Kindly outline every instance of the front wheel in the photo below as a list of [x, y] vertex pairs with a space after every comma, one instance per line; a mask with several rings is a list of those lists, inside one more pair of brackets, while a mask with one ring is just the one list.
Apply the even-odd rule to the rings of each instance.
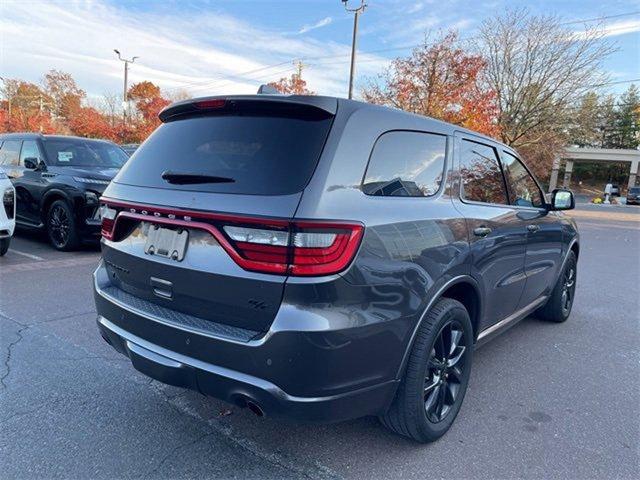
[[0, 239], [0, 256], [4, 256], [7, 252], [9, 248], [11, 240], [11, 236], [6, 238]]
[[577, 273], [577, 258], [574, 251], [569, 251], [565, 265], [560, 275], [547, 303], [537, 311], [538, 316], [545, 320], [560, 323], [566, 321], [570, 315], [575, 296]]
[[447, 432], [459, 412], [468, 384], [471, 366], [473, 341], [473, 331], [468, 312], [461, 303], [453, 299], [443, 298], [436, 303], [422, 321], [409, 357], [406, 369], [391, 407], [381, 418], [382, 423], [393, 431], [422, 443], [435, 441]]
[[47, 231], [50, 242], [57, 250], [66, 251], [74, 250], [79, 244], [79, 237], [76, 228], [75, 218], [72, 210], [66, 201], [62, 200], [56, 200], [50, 207], [47, 214]]

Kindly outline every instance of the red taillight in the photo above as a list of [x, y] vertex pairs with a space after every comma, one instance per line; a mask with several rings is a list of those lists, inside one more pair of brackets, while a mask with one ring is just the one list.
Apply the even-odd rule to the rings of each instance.
[[[347, 268], [355, 256], [364, 232], [364, 227], [360, 224], [346, 222], [267, 220], [258, 218], [201, 212], [186, 211], [127, 204], [110, 200], [101, 207], [102, 219], [102, 236], [112, 241], [119, 221], [143, 221], [169, 226], [203, 230], [211, 234], [236, 263], [244, 269], [264, 273], [298, 276], [320, 276], [338, 273]], [[126, 209], [119, 213], [113, 206]]]
[[100, 209], [101, 225], [101, 232], [102, 236], [108, 239], [112, 239], [115, 223], [115, 219], [117, 215], [117, 210], [110, 208], [107, 204], [103, 204], [99, 207]]
[[297, 276], [317, 276], [337, 273], [345, 269], [351, 262], [358, 248], [363, 232], [363, 226], [358, 224], [344, 223], [309, 222], [290, 222], [286, 228], [275, 229], [252, 224], [244, 226], [226, 225], [222, 227], [235, 251], [241, 258], [236, 260], [239, 265], [248, 270]]

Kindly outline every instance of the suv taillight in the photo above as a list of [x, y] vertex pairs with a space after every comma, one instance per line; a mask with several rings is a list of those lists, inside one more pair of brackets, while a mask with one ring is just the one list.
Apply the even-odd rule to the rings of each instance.
[[[112, 241], [116, 232], [117, 222], [120, 218], [176, 227], [205, 230], [215, 237], [223, 248], [239, 266], [246, 270], [274, 274], [298, 276], [320, 276], [338, 273], [347, 268], [355, 256], [364, 232], [364, 226], [358, 223], [325, 221], [290, 221], [279, 219], [272, 220], [210, 213], [173, 210], [113, 202], [101, 205], [102, 236]], [[114, 207], [125, 208], [120, 214]]]
[[7, 188], [3, 194], [3, 204], [7, 218], [12, 219], [14, 218], [15, 206], [15, 194], [13, 188]]
[[242, 226], [231, 224], [224, 225], [222, 229], [228, 238], [234, 251], [240, 258], [232, 256], [240, 266], [248, 270], [297, 276], [314, 276], [334, 274], [343, 270], [350, 264], [359, 246], [364, 227], [360, 224], [327, 222], [291, 221], [283, 228], [269, 228], [256, 225]]
[[108, 239], [112, 239], [113, 232], [115, 224], [115, 219], [117, 215], [117, 211], [106, 204], [102, 204], [99, 208], [99, 211], [101, 219], [101, 232], [102, 236]]

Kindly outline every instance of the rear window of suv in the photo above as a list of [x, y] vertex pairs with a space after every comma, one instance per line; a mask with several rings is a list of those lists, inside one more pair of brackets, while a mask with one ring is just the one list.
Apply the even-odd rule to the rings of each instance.
[[141, 145], [115, 179], [117, 183], [168, 189], [222, 193], [268, 195], [285, 195], [301, 191], [309, 181], [316, 166], [331, 125], [332, 117], [324, 112], [308, 112], [265, 114], [258, 112], [184, 117], [164, 123]]

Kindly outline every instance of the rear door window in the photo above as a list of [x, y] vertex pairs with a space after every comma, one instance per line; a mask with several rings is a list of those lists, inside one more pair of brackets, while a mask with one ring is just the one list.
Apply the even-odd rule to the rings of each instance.
[[18, 166], [19, 160], [20, 151], [22, 143], [22, 140], [5, 140], [0, 149], [0, 166], [3, 166], [7, 167], [11, 166], [13, 167]]
[[461, 193], [463, 199], [470, 201], [494, 204], [509, 204], [504, 180], [497, 153], [494, 147], [488, 145], [469, 140], [463, 140], [460, 158]]
[[282, 195], [300, 192], [309, 181], [320, 156], [331, 125], [332, 117], [324, 112], [307, 112], [268, 114], [246, 112], [234, 114], [195, 116], [170, 121], [160, 126], [139, 148], [116, 177], [114, 181], [118, 183], [168, 189], [240, 194]]
[[541, 208], [544, 204], [542, 194], [537, 184], [524, 165], [518, 158], [508, 152], [504, 151], [502, 159], [505, 175], [509, 190], [509, 199], [511, 204], [516, 206], [533, 207]]
[[443, 178], [446, 152], [446, 136], [420, 132], [394, 131], [383, 134], [376, 142], [364, 177], [362, 189], [365, 194], [376, 196], [403, 196], [420, 197], [434, 195], [439, 189]]

